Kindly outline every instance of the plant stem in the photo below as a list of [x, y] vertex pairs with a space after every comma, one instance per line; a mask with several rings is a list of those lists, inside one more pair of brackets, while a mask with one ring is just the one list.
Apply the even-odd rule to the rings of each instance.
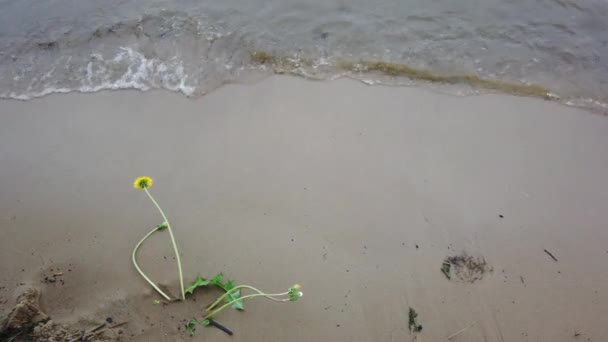
[[180, 282], [180, 286], [182, 301], [185, 301], [185, 292], [183, 279], [183, 275], [180, 256], [174, 236], [172, 231], [171, 226], [166, 216], [163, 211], [159, 205], [150, 193], [147, 188], [143, 188], [148, 196], [149, 196], [150, 200], [154, 203], [164, 220], [167, 224], [167, 228], [169, 232], [175, 254], [178, 267], [179, 278]]
[[263, 293], [262, 291], [251, 286], [245, 285], [240, 285], [233, 288], [225, 293], [220, 297], [206, 309], [207, 311], [211, 310], [216, 306], [225, 298], [232, 293], [242, 288], [246, 288], [259, 293], [260, 294], [264, 295], [269, 299], [280, 302], [282, 301], [281, 299], [277, 299], [272, 297], [271, 295]]
[[[244, 300], [250, 298], [259, 297], [280, 296], [286, 295], [290, 292], [284, 292], [286, 293], [276, 294], [253, 294], [238, 298], [231, 301], [222, 306], [218, 309], [215, 310], [203, 318], [203, 320], [205, 320], [209, 319], [221, 311], [225, 308], [231, 305], [240, 300]], [[285, 302], [290, 300], [288, 299], [284, 299], [279, 301]]]
[[158, 293], [163, 296], [166, 300], [171, 301], [171, 298], [161, 290], [157, 286], [157, 285], [152, 282], [144, 273], [140, 268], [137, 263], [136, 260], [136, 254], [139, 248], [143, 243], [146, 239], [159, 229], [158, 227], [152, 230], [143, 238], [141, 240], [135, 247], [132, 253], [132, 260], [135, 267], [140, 274]]

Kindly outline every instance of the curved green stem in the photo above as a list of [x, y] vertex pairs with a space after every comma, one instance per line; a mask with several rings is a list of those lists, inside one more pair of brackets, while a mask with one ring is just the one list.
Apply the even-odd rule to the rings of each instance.
[[[238, 298], [229, 302], [205, 316], [202, 320], [206, 320], [209, 319], [221, 311], [225, 308], [231, 305], [240, 300], [244, 300], [250, 298], [258, 297], [279, 296], [287, 295], [290, 292], [284, 292], [286, 293], [276, 294], [253, 294]], [[277, 301], [285, 302], [289, 301], [289, 299], [285, 299], [283, 300], [279, 300]]]
[[153, 282], [148, 278], [140, 268], [137, 263], [136, 259], [136, 255], [139, 248], [143, 243], [146, 239], [159, 229], [158, 227], [152, 230], [144, 237], [141, 240], [135, 247], [132, 253], [132, 260], [135, 267], [140, 274], [158, 293], [163, 296], [166, 300], [171, 301], [171, 298], [166, 294]]
[[167, 224], [167, 228], [169, 232], [173, 247], [176, 256], [176, 260], [178, 265], [178, 269], [180, 284], [180, 286], [182, 301], [185, 301], [185, 292], [183, 279], [183, 275], [180, 256], [170, 224], [166, 216], [161, 208], [150, 193], [147, 188], [143, 188], [150, 199], [155, 205], [159, 211], [164, 220]]
[[220, 297], [206, 309], [207, 311], [211, 310], [221, 302], [221, 301], [232, 293], [240, 289], [244, 288], [249, 289], [267, 297], [268, 299], [280, 302], [283, 301], [283, 300], [272, 297], [272, 295], [263, 293], [263, 292], [258, 289], [251, 286], [245, 285], [240, 285], [233, 288], [225, 293]]

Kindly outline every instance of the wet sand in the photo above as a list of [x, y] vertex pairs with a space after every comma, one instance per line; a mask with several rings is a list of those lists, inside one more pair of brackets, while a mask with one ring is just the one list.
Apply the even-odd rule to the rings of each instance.
[[[13, 292], [23, 283], [41, 288], [43, 309], [56, 321], [92, 327], [109, 317], [115, 322], [127, 321], [122, 336], [129, 341], [412, 341], [414, 336], [408, 329], [408, 308], [414, 308], [423, 327], [416, 341], [441, 341], [467, 327], [451, 341], [603, 341], [608, 339], [608, 190], [608, 118], [540, 100], [500, 95], [454, 97], [416, 88], [369, 87], [353, 81], [315, 82], [276, 76], [252, 85], [227, 85], [196, 101], [171, 93], [129, 91], [58, 95], [27, 102], [0, 101], [0, 314], [6, 314], [13, 304]], [[283, 291], [296, 282], [303, 286], [304, 297], [296, 303], [276, 304], [264, 300], [246, 302], [246, 312], [224, 311], [216, 319], [236, 332], [232, 338], [215, 329], [199, 328], [193, 340], [183, 330], [183, 320], [201, 316], [217, 291], [200, 293], [186, 303], [152, 305], [157, 296], [137, 274], [130, 261], [131, 249], [161, 218], [143, 193], [132, 188], [134, 178], [143, 174], [156, 179], [152, 191], [169, 216], [181, 251], [187, 283], [198, 274], [209, 277], [221, 271], [226, 276], [271, 292]], [[153, 279], [168, 285], [176, 296], [179, 289], [168, 235], [158, 233], [140, 251], [141, 264]], [[462, 253], [484, 258], [493, 270], [474, 282], [446, 278], [440, 269], [444, 258]], [[44, 281], [59, 271], [61, 281]]]

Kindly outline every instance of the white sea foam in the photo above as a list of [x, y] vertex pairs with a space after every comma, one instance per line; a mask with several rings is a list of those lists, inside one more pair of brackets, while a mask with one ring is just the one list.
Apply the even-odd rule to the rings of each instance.
[[[108, 90], [135, 89], [145, 91], [156, 88], [165, 89], [181, 93], [189, 97], [196, 91], [196, 87], [188, 83], [189, 77], [181, 61], [175, 58], [168, 62], [146, 57], [141, 53], [129, 47], [120, 47], [119, 51], [112, 58], [106, 59], [100, 54], [92, 54], [89, 62], [81, 71], [82, 79], [72, 88], [54, 86], [52, 83], [41, 89], [36, 89], [37, 85], [53, 77], [56, 67], [54, 66], [40, 78], [32, 78], [25, 92], [7, 92], [0, 94], [0, 98], [23, 100], [28, 100], [56, 93], [80, 92], [89, 93]], [[123, 73], [117, 76], [112, 73], [121, 69], [126, 69]]]

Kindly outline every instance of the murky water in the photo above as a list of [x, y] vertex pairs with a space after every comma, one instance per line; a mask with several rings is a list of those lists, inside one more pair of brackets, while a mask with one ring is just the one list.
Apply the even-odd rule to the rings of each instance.
[[197, 96], [228, 82], [237, 82], [252, 69], [260, 67], [251, 63], [251, 52], [262, 51], [285, 57], [302, 57], [312, 60], [312, 64], [295, 68], [292, 72], [322, 78], [333, 78], [346, 75], [374, 82], [410, 82], [350, 73], [334, 66], [340, 61], [376, 60], [404, 64], [442, 74], [474, 74], [488, 79], [545, 86], [571, 104], [607, 109], [608, 91], [608, 2], [604, 0], [460, 0], [384, 0], [380, 1], [332, 0], [169, 1], [165, 0], [77, 1], [0, 0], [0, 97], [26, 99], [54, 92], [82, 91], [87, 92], [109, 89], [134, 88], [140, 89], [163, 88]]

